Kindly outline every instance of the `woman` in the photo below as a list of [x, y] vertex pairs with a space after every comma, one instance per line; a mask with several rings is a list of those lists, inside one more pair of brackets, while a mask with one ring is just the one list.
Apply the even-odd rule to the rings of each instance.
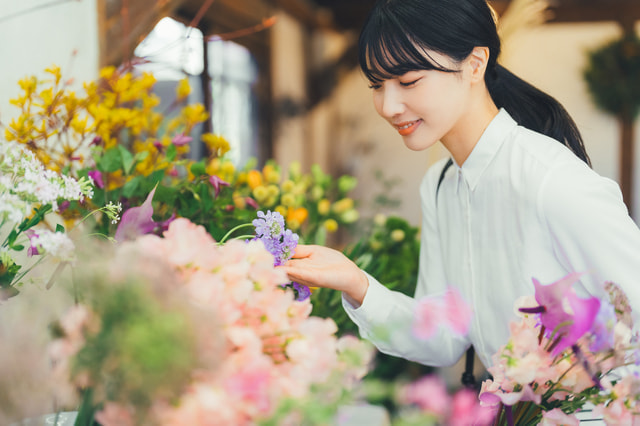
[[579, 284], [579, 291], [604, 298], [603, 282], [612, 280], [622, 287], [636, 309], [640, 309], [640, 231], [629, 216], [616, 183], [593, 173], [577, 127], [559, 103], [496, 64], [501, 47], [493, 15], [485, 0], [380, 0], [374, 7], [360, 36], [360, 66], [371, 84], [376, 111], [398, 131], [407, 147], [419, 152], [441, 141], [451, 154], [453, 165], [445, 169], [446, 159], [429, 168], [420, 186], [423, 214], [419, 277], [415, 297], [442, 294], [448, 286], [456, 286], [473, 307], [474, 315], [468, 336], [456, 337], [444, 332], [425, 342], [413, 337], [409, 328], [394, 328], [388, 339], [378, 339], [376, 329], [409, 323], [416, 300], [389, 290], [336, 251], [318, 246], [301, 246], [285, 268], [291, 280], [311, 286], [327, 287], [343, 291], [343, 307], [358, 325], [362, 336], [372, 340], [381, 351], [433, 366], [447, 366], [455, 363], [472, 343], [485, 366], [492, 365], [491, 356], [509, 339], [508, 323], [514, 318], [513, 304], [520, 296], [533, 294], [532, 277], [549, 284], [571, 272], [584, 272]]

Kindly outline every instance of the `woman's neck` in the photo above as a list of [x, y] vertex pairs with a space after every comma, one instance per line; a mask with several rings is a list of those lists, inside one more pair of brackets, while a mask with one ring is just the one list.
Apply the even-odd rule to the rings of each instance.
[[498, 113], [499, 110], [487, 92], [486, 96], [482, 96], [479, 102], [469, 104], [467, 109], [458, 122], [451, 130], [441, 141], [451, 154], [458, 165], [462, 166], [475, 147], [477, 143], [488, 126]]

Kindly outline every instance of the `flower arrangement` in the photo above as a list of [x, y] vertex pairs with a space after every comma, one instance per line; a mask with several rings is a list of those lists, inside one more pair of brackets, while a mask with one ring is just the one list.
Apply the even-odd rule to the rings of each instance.
[[629, 424], [640, 415], [640, 380], [631, 368], [640, 362], [638, 336], [633, 330], [630, 305], [622, 290], [613, 283], [607, 283], [608, 300], [601, 300], [595, 297], [583, 298], [578, 296], [572, 286], [579, 278], [580, 274], [571, 274], [549, 285], [542, 285], [534, 279], [535, 297], [527, 297], [515, 304], [521, 316], [521, 322], [511, 324], [511, 339], [494, 357], [494, 366], [488, 369], [494, 379], [483, 382], [480, 398], [484, 405], [503, 406], [500, 424], [579, 424], [576, 414], [588, 403], [593, 404], [595, 415], [602, 415], [606, 424]]
[[[20, 116], [4, 127], [5, 138], [26, 145], [50, 170], [67, 172], [76, 177], [91, 177], [96, 185], [92, 202], [82, 204], [74, 202], [62, 213], [69, 226], [97, 206], [119, 201], [125, 209], [140, 204], [153, 188], [157, 188], [154, 200], [157, 219], [164, 221], [174, 216], [186, 218], [205, 227], [216, 239], [220, 239], [228, 229], [251, 220], [257, 210], [268, 209], [281, 213], [288, 227], [299, 234], [304, 241], [324, 243], [328, 233], [335, 232], [339, 227], [352, 225], [359, 217], [354, 201], [347, 195], [357, 183], [352, 176], [342, 176], [336, 179], [322, 172], [318, 166], [313, 166], [308, 174], [302, 174], [299, 164], [291, 164], [286, 175], [275, 162], [269, 161], [259, 170], [253, 160], [240, 169], [224, 156], [231, 146], [222, 136], [208, 133], [199, 135], [199, 125], [209, 118], [201, 103], [187, 103], [190, 90], [187, 80], [182, 80], [177, 86], [175, 98], [164, 112], [157, 111], [160, 101], [153, 91], [156, 79], [149, 73], [138, 74], [135, 69], [107, 67], [101, 70], [99, 80], [84, 84], [84, 94], [80, 95], [70, 89], [70, 81], [64, 81], [60, 67], [52, 66], [44, 71], [48, 78], [41, 80], [32, 75], [19, 82], [23, 94], [11, 102], [20, 109]], [[202, 143], [206, 147], [207, 157], [196, 161], [187, 157], [191, 143]], [[95, 216], [95, 231], [111, 236], [114, 229], [107, 217]]]
[[[81, 279], [90, 285], [82, 291], [80, 304], [72, 308], [53, 329], [56, 337], [50, 349], [57, 378], [82, 392], [83, 400], [76, 424], [91, 424], [95, 418], [102, 426], [136, 424], [299, 424], [323, 419], [328, 423], [340, 404], [349, 400], [349, 391], [341, 388], [365, 374], [371, 352], [369, 346], [351, 337], [337, 338], [333, 320], [309, 316], [311, 309], [310, 300], [296, 301], [284, 272], [274, 267], [274, 258], [261, 240], [232, 239], [222, 244], [216, 242], [204, 228], [180, 217], [171, 222], [162, 237], [150, 234], [117, 245], [107, 263], [88, 262]], [[340, 380], [340, 386], [329, 391], [325, 382]]]
[[62, 225], [50, 223], [46, 220], [50, 213], [58, 213], [71, 201], [82, 202], [93, 195], [93, 188], [90, 180], [85, 178], [77, 180], [44, 168], [32, 153], [19, 145], [0, 139], [0, 232], [3, 239], [0, 248], [0, 299], [16, 295], [24, 277], [36, 264], [24, 268], [17, 256], [20, 252], [26, 251], [28, 257], [37, 257], [39, 262], [46, 256], [57, 262], [72, 262], [75, 257], [75, 247]]

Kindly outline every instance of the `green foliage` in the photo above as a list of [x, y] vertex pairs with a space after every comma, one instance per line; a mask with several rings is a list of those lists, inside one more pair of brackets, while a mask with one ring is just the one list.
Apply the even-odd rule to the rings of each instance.
[[595, 104], [603, 110], [611, 114], [616, 115], [626, 112], [634, 118], [640, 111], [640, 39], [636, 36], [628, 36], [611, 42], [593, 51], [588, 53], [588, 64], [584, 72], [584, 77]]

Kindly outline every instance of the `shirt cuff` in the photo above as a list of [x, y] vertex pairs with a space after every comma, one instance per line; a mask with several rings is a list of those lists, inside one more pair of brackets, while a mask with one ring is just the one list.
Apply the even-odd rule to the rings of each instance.
[[343, 307], [351, 319], [360, 327], [367, 329], [370, 324], [375, 323], [379, 323], [383, 321], [390, 306], [390, 301], [393, 296], [393, 292], [379, 282], [369, 274], [363, 271], [368, 279], [369, 285], [364, 297], [362, 304], [359, 306], [354, 306], [351, 302], [352, 300], [343, 294], [342, 299]]

